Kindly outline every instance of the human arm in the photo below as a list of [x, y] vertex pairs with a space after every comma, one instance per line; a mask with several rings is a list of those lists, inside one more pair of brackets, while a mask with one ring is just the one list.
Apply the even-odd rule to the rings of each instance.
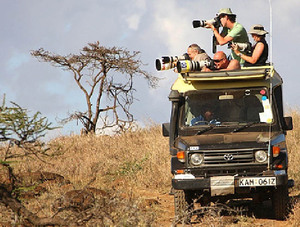
[[[206, 24], [205, 28], [211, 28], [215, 37], [216, 37], [217, 42], [219, 45], [223, 45], [233, 40], [233, 36], [232, 38], [230, 35], [226, 35], [222, 33], [219, 33], [218, 29], [213, 26], [215, 25], [210, 24]], [[228, 28], [223, 28], [223, 30], [226, 29]]]
[[218, 44], [222, 46], [222, 45], [226, 44], [234, 39], [232, 38], [234, 37], [232, 37], [228, 35], [224, 36], [224, 37], [220, 34], [216, 28], [214, 28], [213, 31], [215, 37], [216, 37]]
[[228, 68], [222, 69], [220, 71], [235, 70], [240, 69], [241, 67], [239, 61], [235, 59], [232, 59], [229, 63], [227, 67]]
[[203, 116], [201, 115], [200, 115], [196, 117], [191, 120], [190, 125], [190, 126], [202, 124], [205, 124], [205, 120]]
[[258, 60], [262, 54], [264, 49], [264, 44], [262, 42], [258, 42], [255, 47], [253, 51], [252, 56], [248, 56], [241, 53], [238, 48], [237, 45], [232, 45], [232, 48], [234, 52], [244, 60], [252, 64], [255, 64]]
[[205, 66], [201, 69], [201, 72], [211, 72], [212, 70]]

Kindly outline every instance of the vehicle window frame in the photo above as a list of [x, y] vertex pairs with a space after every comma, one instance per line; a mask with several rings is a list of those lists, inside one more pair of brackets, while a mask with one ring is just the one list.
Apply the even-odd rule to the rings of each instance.
[[[270, 93], [268, 88], [266, 87], [252, 87], [250, 88], [244, 88], [224, 89], [218, 89], [204, 90], [198, 91], [200, 90], [194, 91], [190, 91], [186, 92], [183, 96], [184, 97], [184, 101], [179, 110], [179, 126], [180, 130], [199, 130], [199, 128], [207, 127], [207, 125], [200, 125], [190, 126], [185, 124], [185, 119], [186, 101], [188, 96], [193, 94], [206, 93], [215, 93], [220, 92], [222, 93], [228, 91], [229, 94], [231, 90], [231, 92], [235, 93], [234, 92], [250, 90], [250, 91], [254, 90], [258, 91], [259, 90], [265, 90], [267, 98], [270, 100]], [[258, 123], [263, 125], [268, 126], [276, 124], [277, 120], [277, 116], [278, 114], [276, 110], [277, 106], [274, 99], [274, 93], [273, 95], [271, 107], [273, 118], [271, 123], [261, 122]], [[243, 122], [240, 122], [237, 124], [232, 124], [225, 125], [228, 127], [235, 127], [239, 125], [242, 125]], [[243, 123], [248, 124], [250, 121], [246, 122]], [[221, 126], [225, 126], [224, 124], [221, 124]]]

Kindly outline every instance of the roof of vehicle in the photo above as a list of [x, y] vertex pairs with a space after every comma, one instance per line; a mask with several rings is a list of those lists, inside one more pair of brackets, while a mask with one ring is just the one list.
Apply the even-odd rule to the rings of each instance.
[[245, 67], [239, 70], [225, 71], [199, 72], [179, 74], [177, 80], [173, 84], [171, 90], [177, 90], [181, 93], [194, 90], [198, 90], [235, 88], [256, 87], [260, 87], [264, 86], [269, 88], [271, 87], [275, 87], [282, 84], [282, 79], [278, 73], [275, 70], [273, 66], [260, 66], [258, 67]]

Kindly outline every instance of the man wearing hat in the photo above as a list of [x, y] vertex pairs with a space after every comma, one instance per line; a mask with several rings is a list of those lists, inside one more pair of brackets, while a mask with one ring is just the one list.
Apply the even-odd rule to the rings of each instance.
[[[217, 14], [217, 16], [220, 20], [223, 29], [221, 33], [211, 24], [207, 24], [206, 28], [210, 28], [212, 29], [215, 36], [219, 45], [223, 45], [228, 43], [229, 42], [244, 43], [248, 43], [249, 41], [247, 33], [244, 27], [236, 21], [236, 15], [232, 13], [231, 9], [229, 8], [221, 8]], [[237, 56], [233, 50], [232, 51], [232, 58], [238, 60], [242, 65], [245, 61], [238, 56]]]
[[249, 32], [252, 36], [254, 40], [256, 43], [252, 48], [252, 55], [250, 56], [245, 55], [240, 52], [237, 45], [232, 45], [232, 48], [236, 54], [242, 58], [245, 62], [244, 66], [246, 67], [253, 66], [260, 66], [265, 65], [268, 58], [268, 45], [265, 39], [265, 35], [269, 33], [268, 32], [264, 30], [263, 26], [259, 24], [257, 24], [252, 26]]
[[189, 56], [190, 60], [197, 61], [211, 60], [210, 59], [210, 58], [205, 51], [206, 50], [201, 49], [199, 45], [195, 44], [192, 44], [188, 46], [187, 53]]

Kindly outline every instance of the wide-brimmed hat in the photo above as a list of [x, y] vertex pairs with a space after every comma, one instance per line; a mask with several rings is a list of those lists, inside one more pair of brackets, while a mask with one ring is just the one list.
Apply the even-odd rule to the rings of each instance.
[[268, 32], [264, 30], [264, 27], [262, 25], [258, 24], [254, 25], [250, 28], [249, 34], [250, 32], [250, 34], [263, 35], [268, 34]]
[[215, 15], [218, 17], [221, 15], [232, 15], [236, 16], [237, 15], [233, 14], [230, 8], [223, 8], [221, 9], [220, 9], [218, 13]]

